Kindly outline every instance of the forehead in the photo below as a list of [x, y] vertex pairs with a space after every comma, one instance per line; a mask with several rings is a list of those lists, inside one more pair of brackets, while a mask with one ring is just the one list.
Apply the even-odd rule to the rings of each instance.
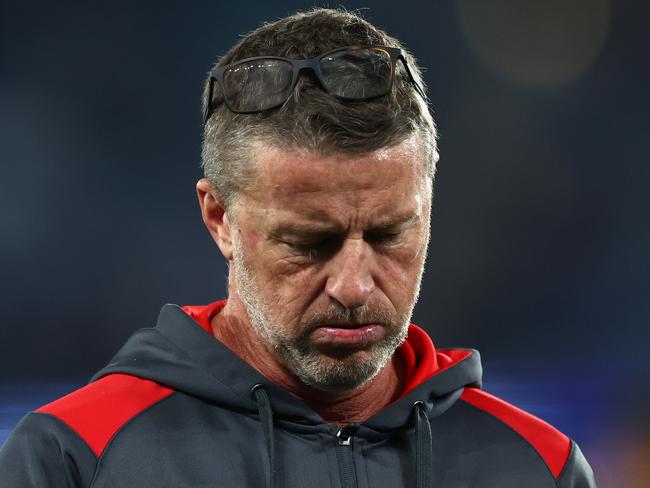
[[405, 206], [418, 203], [426, 187], [426, 172], [422, 149], [414, 140], [406, 140], [400, 144], [361, 155], [339, 154], [321, 155], [304, 151], [289, 151], [256, 143], [252, 152], [256, 175], [253, 185], [246, 193], [264, 208], [292, 209], [301, 213], [318, 212], [322, 210], [366, 209]]

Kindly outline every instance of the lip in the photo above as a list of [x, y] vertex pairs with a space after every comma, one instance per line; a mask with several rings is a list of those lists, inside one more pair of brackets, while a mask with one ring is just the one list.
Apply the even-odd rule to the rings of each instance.
[[320, 328], [325, 327], [325, 328], [346, 329], [356, 329], [371, 325], [376, 325], [378, 324], [366, 323], [347, 322], [347, 323], [324, 324], [318, 327]]
[[320, 343], [332, 346], [362, 347], [380, 340], [383, 336], [385, 332], [383, 327], [379, 324], [375, 323], [362, 324], [356, 323], [339, 323], [322, 325], [315, 329], [312, 334], [312, 338], [316, 343]]

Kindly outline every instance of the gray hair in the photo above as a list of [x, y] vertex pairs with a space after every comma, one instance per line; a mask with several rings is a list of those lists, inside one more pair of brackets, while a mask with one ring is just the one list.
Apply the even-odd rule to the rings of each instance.
[[[403, 67], [398, 63], [392, 90], [387, 96], [362, 102], [347, 102], [336, 99], [322, 90], [316, 81], [307, 76], [301, 76], [289, 100], [279, 108], [253, 114], [234, 114], [222, 103], [216, 108], [204, 127], [202, 154], [202, 167], [205, 175], [228, 210], [240, 192], [246, 189], [254, 177], [254, 166], [250, 164], [252, 142], [258, 142], [286, 150], [307, 151], [324, 155], [340, 153], [361, 154], [398, 144], [415, 135], [422, 147], [428, 176], [433, 179], [437, 151], [436, 140], [436, 127], [427, 104], [410, 81]], [[341, 10], [315, 8], [263, 25], [248, 35], [221, 57], [215, 66], [222, 66], [247, 57], [273, 55], [299, 59], [315, 56], [333, 49], [349, 45], [383, 45], [404, 48], [398, 41], [354, 13]], [[404, 50], [411, 72], [421, 87], [425, 88], [420, 71], [413, 57]], [[216, 88], [211, 104], [219, 101], [221, 95]], [[208, 78], [204, 88], [204, 111], [208, 82]]]

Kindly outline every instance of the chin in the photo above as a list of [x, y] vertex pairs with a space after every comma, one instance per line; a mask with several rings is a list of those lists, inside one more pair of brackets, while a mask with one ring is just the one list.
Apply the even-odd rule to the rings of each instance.
[[326, 391], [337, 392], [346, 391], [358, 388], [372, 380], [383, 368], [390, 357], [385, 359], [384, 354], [377, 354], [377, 351], [371, 351], [375, 354], [369, 354], [369, 351], [358, 351], [343, 357], [334, 357], [320, 353], [311, 354], [307, 357], [302, 357], [289, 367], [303, 383], [313, 388]]

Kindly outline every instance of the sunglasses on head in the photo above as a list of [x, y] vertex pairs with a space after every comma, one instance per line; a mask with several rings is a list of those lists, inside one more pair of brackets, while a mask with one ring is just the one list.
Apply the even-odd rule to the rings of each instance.
[[[372, 46], [362, 47], [350, 46], [336, 49], [314, 57], [305, 59], [293, 59], [277, 56], [262, 56], [248, 58], [211, 70], [206, 100], [204, 118], [204, 124], [221, 102], [225, 103], [229, 110], [236, 113], [255, 113], [281, 106], [291, 96], [301, 70], [310, 69], [314, 74], [325, 91], [338, 99], [359, 101], [368, 100], [388, 94], [392, 87], [397, 59], [402, 62], [409, 79], [421, 96], [426, 99], [425, 94], [413, 76], [403, 52], [400, 48], [382, 46]], [[221, 90], [221, 99], [213, 103], [214, 87], [215, 81]]]

